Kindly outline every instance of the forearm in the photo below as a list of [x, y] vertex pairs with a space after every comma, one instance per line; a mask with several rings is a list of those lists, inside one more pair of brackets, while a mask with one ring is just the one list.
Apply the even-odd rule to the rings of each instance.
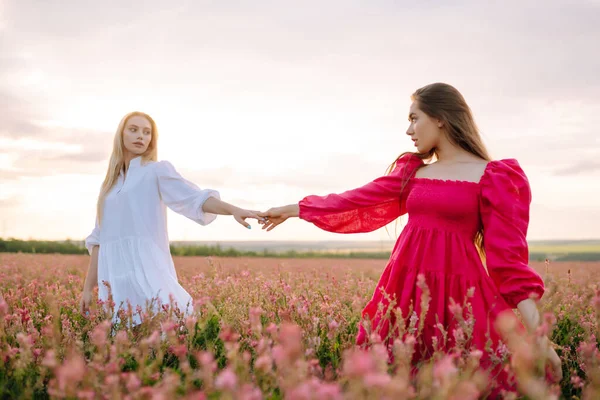
[[95, 245], [92, 249], [92, 252], [89, 266], [84, 285], [84, 291], [91, 292], [97, 284], [98, 278], [98, 260], [99, 246]]
[[299, 215], [299, 203], [295, 203], [282, 207], [284, 212], [282, 213], [284, 214], [288, 217], [298, 217]]
[[523, 318], [525, 326], [530, 333], [533, 333], [540, 325], [540, 320], [541, 320], [537, 306], [533, 299], [526, 299], [518, 303], [517, 307]]
[[202, 211], [206, 213], [216, 214], [221, 215], [233, 215], [235, 212], [240, 210], [240, 208], [228, 203], [213, 197], [211, 197], [206, 200], [202, 206]]

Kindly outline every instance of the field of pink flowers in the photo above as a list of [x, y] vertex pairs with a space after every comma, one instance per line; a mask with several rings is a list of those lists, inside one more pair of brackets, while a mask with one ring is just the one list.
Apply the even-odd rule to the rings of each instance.
[[[414, 371], [409, 363], [420, 328], [393, 343], [393, 362], [388, 364], [388, 350], [375, 339], [367, 351], [353, 347], [361, 309], [370, 297], [386, 260], [330, 259], [174, 258], [180, 281], [195, 299], [195, 315], [183, 318], [166, 305], [160, 313], [147, 312], [141, 325], [128, 328], [126, 312], [118, 323], [110, 324], [110, 315], [98, 304], [87, 317], [80, 314], [78, 307], [89, 256], [0, 254], [0, 398], [216, 399], [372, 399], [475, 399], [484, 397], [487, 377], [478, 367], [481, 352], [458, 346], [449, 354], [440, 353]], [[551, 385], [544, 377], [543, 362], [533, 344], [536, 338], [516, 338], [510, 326], [505, 326], [508, 357], [502, 361], [519, 382], [520, 394], [504, 393], [503, 398], [600, 398], [600, 263], [543, 263], [534, 265], [546, 279], [548, 290], [539, 305], [545, 321], [539, 333], [548, 332], [563, 361], [563, 381]]]

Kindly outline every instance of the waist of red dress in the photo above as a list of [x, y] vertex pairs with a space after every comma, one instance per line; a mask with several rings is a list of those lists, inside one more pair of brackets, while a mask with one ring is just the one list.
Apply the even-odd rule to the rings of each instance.
[[430, 215], [423, 215], [418, 214], [414, 215], [410, 215], [407, 223], [406, 228], [411, 229], [419, 229], [444, 232], [456, 234], [468, 240], [474, 240], [475, 237], [480, 228], [479, 224], [470, 220], [445, 218], [440, 216]]

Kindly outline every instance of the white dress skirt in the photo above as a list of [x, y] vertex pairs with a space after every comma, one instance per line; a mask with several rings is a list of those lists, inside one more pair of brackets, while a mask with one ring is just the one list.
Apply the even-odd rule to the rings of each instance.
[[127, 309], [129, 301], [134, 311], [134, 323], [140, 323], [140, 316], [135, 312], [139, 305], [145, 311], [147, 303], [154, 299], [154, 310], [158, 311], [160, 304], [169, 304], [172, 298], [179, 309], [185, 313], [193, 311], [193, 301], [190, 295], [179, 283], [170, 252], [167, 224], [166, 207], [204, 226], [215, 220], [216, 215], [202, 212], [202, 206], [209, 197], [221, 198], [216, 190], [201, 189], [191, 182], [184, 179], [168, 161], [142, 163], [142, 157], [137, 157], [131, 160], [126, 177], [121, 173], [118, 181], [106, 197], [104, 204], [101, 223], [96, 225], [92, 232], [85, 240], [85, 244], [91, 255], [92, 246], [99, 245], [98, 274], [99, 299], [105, 302], [108, 300], [109, 291], [104, 282], [109, 284], [115, 306], [114, 323], [117, 319], [117, 312], [119, 308]]

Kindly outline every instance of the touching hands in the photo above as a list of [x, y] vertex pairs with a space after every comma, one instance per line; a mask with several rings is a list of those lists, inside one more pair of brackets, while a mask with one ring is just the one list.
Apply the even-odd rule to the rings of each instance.
[[286, 206], [270, 208], [268, 211], [258, 213], [258, 217], [259, 216], [264, 218], [263, 226], [262, 228], [268, 231], [273, 229], [291, 217], [299, 217], [299, 208], [298, 204], [291, 204]]
[[232, 211], [231, 215], [233, 216], [236, 221], [246, 228], [251, 229], [250, 224], [245, 220], [248, 218], [252, 218], [258, 220], [259, 224], [264, 224], [265, 222], [264, 217], [260, 216], [258, 211], [255, 211], [243, 209], [237, 209]]

